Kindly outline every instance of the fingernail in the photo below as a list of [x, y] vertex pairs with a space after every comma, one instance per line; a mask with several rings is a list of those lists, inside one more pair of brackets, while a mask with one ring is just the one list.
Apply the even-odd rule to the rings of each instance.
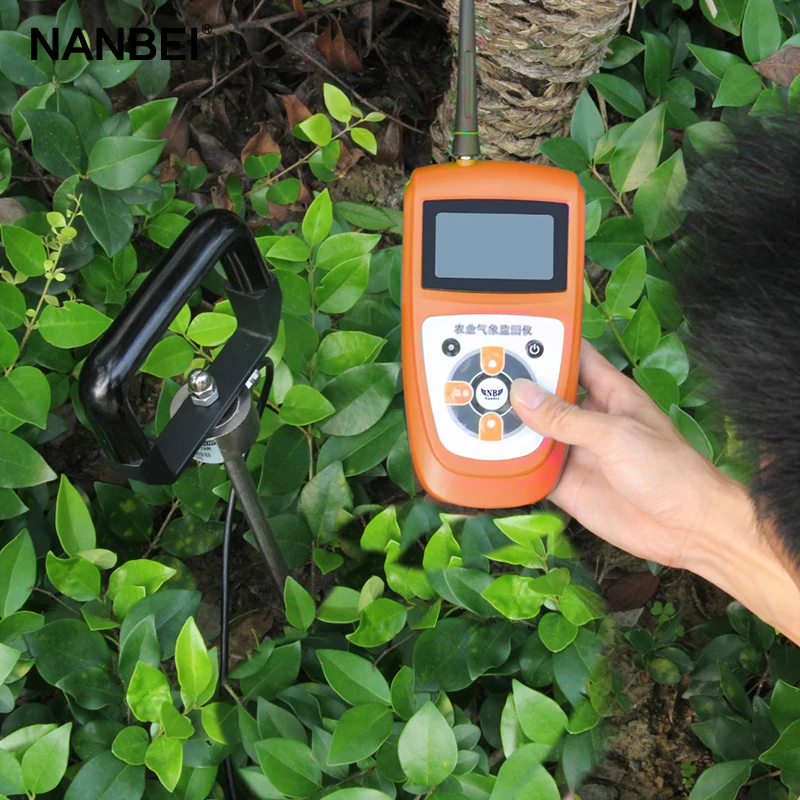
[[511, 398], [523, 406], [530, 410], [534, 410], [538, 408], [547, 396], [547, 392], [537, 384], [527, 379], [517, 379], [513, 381], [511, 388]]

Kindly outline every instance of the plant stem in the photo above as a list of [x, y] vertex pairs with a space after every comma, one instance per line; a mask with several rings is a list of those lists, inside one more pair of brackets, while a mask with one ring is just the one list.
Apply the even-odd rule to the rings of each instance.
[[81, 613], [67, 604], [56, 595], [44, 589], [37, 587], [32, 587], [32, 590], [40, 593], [46, 595], [66, 608], [75, 615], [80, 618], [82, 617]]
[[613, 320], [604, 308], [594, 287], [589, 279], [585, 279], [590, 289], [592, 296], [612, 333], [620, 346], [623, 353], [633, 367], [639, 366], [628, 350], [622, 338], [613, 322]]
[[620, 207], [627, 217], [632, 218], [632, 215], [622, 200], [621, 195], [616, 192], [599, 172], [593, 164], [590, 168], [593, 175], [597, 179], [604, 185], [609, 192], [616, 203]]
[[174, 499], [167, 515], [160, 527], [155, 537], [151, 541], [146, 551], [143, 556], [143, 558], [147, 558], [150, 554], [158, 545], [158, 543], [165, 530], [175, 513], [181, 505], [181, 501], [177, 499]]
[[[48, 292], [54, 278], [50, 276], [46, 281], [44, 288], [40, 296], [33, 316], [26, 319], [26, 329], [19, 346], [19, 354], [17, 362], [21, 356], [29, 338], [33, 331], [44, 303], [44, 299]], [[8, 367], [4, 374], [6, 377], [13, 371], [17, 363], [15, 360], [15, 363]]]

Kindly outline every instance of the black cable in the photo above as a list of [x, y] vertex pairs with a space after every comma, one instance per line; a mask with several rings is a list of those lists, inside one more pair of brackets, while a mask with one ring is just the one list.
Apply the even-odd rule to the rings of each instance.
[[[233, 530], [233, 519], [236, 507], [236, 491], [231, 487], [225, 518], [222, 549], [221, 586], [221, 620], [219, 666], [219, 684], [220, 692], [228, 675], [229, 649], [229, 632], [230, 596], [229, 591], [230, 555], [230, 546]], [[256, 406], [259, 422], [265, 409], [274, 374], [274, 366], [272, 360], [267, 358], [263, 388]], [[233, 764], [229, 756], [224, 762], [228, 800], [237, 800]], [[237, 527], [237, 535], [244, 526], [245, 520], [243, 516]]]

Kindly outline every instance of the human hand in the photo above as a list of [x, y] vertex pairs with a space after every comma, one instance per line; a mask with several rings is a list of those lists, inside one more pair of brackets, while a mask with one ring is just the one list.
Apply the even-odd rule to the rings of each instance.
[[549, 498], [594, 534], [637, 556], [666, 565], [696, 569], [696, 546], [730, 514], [736, 514], [737, 525], [749, 514], [750, 503], [745, 489], [694, 450], [679, 433], [670, 419], [638, 385], [616, 369], [584, 339], [581, 352], [580, 382], [588, 395], [579, 406], [568, 403], [527, 380], [515, 380], [511, 389], [511, 405], [525, 424], [542, 435], [570, 445], [564, 473]]

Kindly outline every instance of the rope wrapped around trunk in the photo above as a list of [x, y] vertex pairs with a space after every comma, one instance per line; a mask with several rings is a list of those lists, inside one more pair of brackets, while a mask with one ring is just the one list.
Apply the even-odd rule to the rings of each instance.
[[[566, 134], [574, 105], [588, 78], [599, 70], [610, 42], [629, 12], [630, 0], [476, 0], [476, 35], [478, 51], [478, 116], [482, 147], [489, 158], [533, 160], [539, 143], [551, 137]], [[454, 113], [455, 93], [455, 62], [450, 90], [446, 93], [431, 130], [434, 158], [438, 161], [446, 160]], [[450, 19], [450, 37], [455, 52], [458, 33], [458, 0], [444, 0]]]

